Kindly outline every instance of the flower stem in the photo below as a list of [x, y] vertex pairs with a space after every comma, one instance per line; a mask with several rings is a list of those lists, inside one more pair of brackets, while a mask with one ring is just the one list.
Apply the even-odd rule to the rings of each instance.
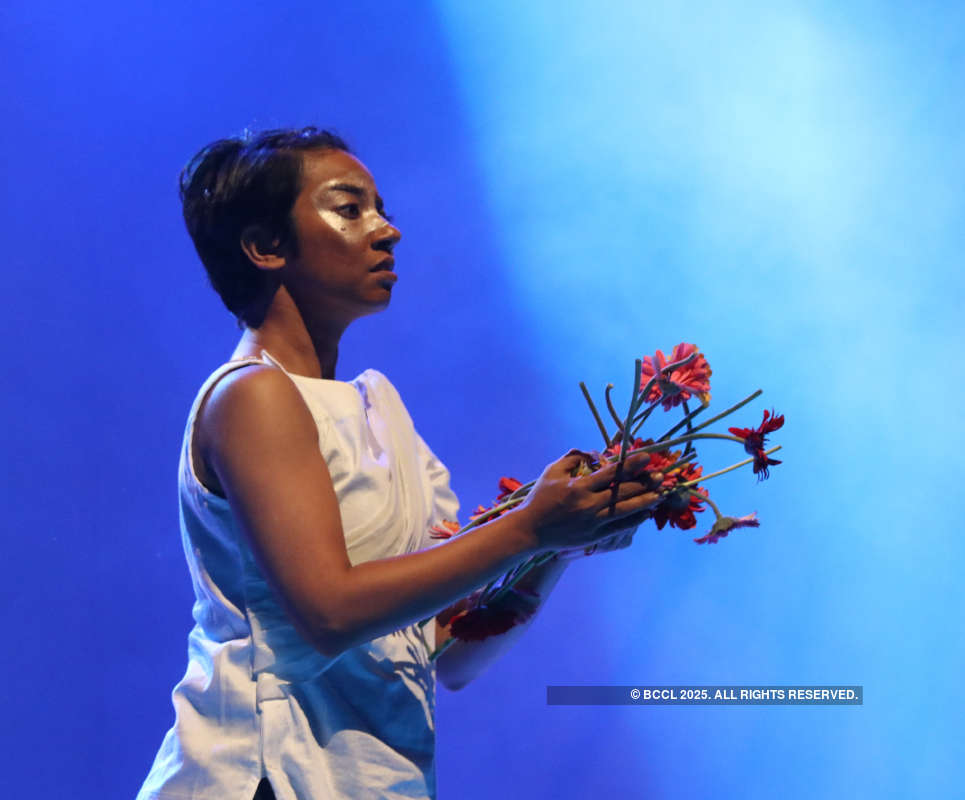
[[631, 432], [631, 437], [636, 435], [636, 433], [653, 411], [660, 403], [659, 399], [655, 401], [643, 412], [634, 420], [634, 427]]
[[455, 637], [450, 637], [441, 645], [436, 648], [429, 657], [430, 662], [434, 662], [452, 645], [455, 640]]
[[455, 535], [460, 534], [489, 520], [497, 516], [504, 511], [514, 507], [523, 499], [523, 496], [508, 499], [482, 513], [473, 519], [459, 531]]
[[705, 502], [711, 507], [715, 514], [718, 521], [723, 516], [718, 507], [708, 496], [701, 495], [696, 493], [691, 493], [697, 495], [700, 500]]
[[[679, 487], [689, 487], [696, 484], [724, 474], [737, 469], [753, 462], [755, 458], [751, 457], [726, 468], [707, 475], [702, 477], [697, 480], [686, 482], [679, 485]], [[765, 455], [769, 455], [781, 449], [780, 444], [765, 451]]]
[[[693, 433], [692, 417], [686, 400], [682, 402], [685, 415], [682, 421], [686, 423], [688, 433]], [[694, 451], [693, 442], [688, 442], [684, 451], [684, 456]]]
[[503, 583], [498, 590], [490, 596], [483, 595], [480, 599], [480, 605], [494, 602], [500, 599], [507, 593], [528, 573], [535, 568], [544, 564], [551, 560], [555, 557], [556, 551], [539, 553], [522, 564]]
[[[490, 595], [488, 595], [495, 581], [488, 584], [479, 597], [474, 607], [477, 608], [482, 605], [496, 602], [511, 590], [528, 573], [535, 568], [550, 561], [556, 556], [556, 551], [537, 554], [508, 572], [500, 588]], [[434, 661], [456, 641], [456, 637], [450, 637], [444, 644], [436, 648], [430, 656], [430, 661]], [[421, 621], [419, 625], [423, 625], [435, 617], [431, 617]]]
[[611, 441], [598, 411], [592, 399], [584, 382], [581, 381], [579, 385], [586, 400], [593, 416], [603, 437], [607, 449], [611, 446]]
[[522, 498], [526, 496], [536, 483], [536, 480], [523, 484], [510, 494], [505, 500], [512, 500]]
[[[625, 431], [629, 430], [633, 419], [637, 410], [638, 399], [640, 396], [640, 386], [642, 370], [642, 363], [641, 359], [636, 359], [632, 396], [623, 430]], [[629, 436], [622, 436], [619, 463], [622, 464], [625, 460], [629, 445]]]
[[641, 448], [638, 448], [630, 452], [631, 455], [640, 452], [655, 452], [662, 451], [674, 446], [702, 439], [716, 439], [732, 441], [743, 443], [744, 439], [728, 434], [700, 433], [695, 432], [682, 435], [678, 437], [668, 440], [661, 440]]
[[623, 423], [620, 419], [612, 403], [611, 394], [614, 384], [608, 383], [605, 390], [605, 394], [606, 404], [611, 415], [618, 429], [622, 433], [624, 430]]
[[[732, 413], [758, 397], [762, 394], [762, 390], [757, 390], [741, 401], [697, 426], [693, 428], [693, 432], [697, 432]], [[676, 427], [664, 435], [667, 436], [674, 432]]]
[[661, 438], [662, 439], [670, 436], [681, 428], [696, 416], [701, 413], [707, 408], [709, 407], [709, 403], [703, 403], [700, 407], [691, 412], [683, 419], [666, 432]]

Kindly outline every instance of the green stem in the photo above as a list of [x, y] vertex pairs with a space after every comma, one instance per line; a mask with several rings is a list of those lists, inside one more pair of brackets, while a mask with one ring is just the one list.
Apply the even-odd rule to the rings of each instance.
[[[707, 475], [702, 477], [697, 480], [687, 482], [679, 484], [677, 488], [687, 488], [696, 484], [719, 476], [747, 465], [753, 462], [754, 458], [752, 457], [730, 466], [726, 468]], [[779, 444], [765, 451], [765, 455], [769, 455], [783, 448]]]
[[[535, 480], [522, 485], [507, 497], [503, 502], [479, 515], [457, 531], [450, 539], [458, 536], [490, 520], [504, 511], [516, 506], [524, 499], [535, 484]], [[489, 591], [496, 582], [498, 577], [485, 586], [484, 593]], [[421, 620], [418, 624], [423, 626], [433, 619], [434, 615]]]
[[[693, 433], [692, 419], [688, 405], [686, 401], [681, 402], [685, 413], [683, 420], [686, 423], [688, 434]], [[692, 441], [687, 443], [683, 454], [686, 455], [694, 450]]]
[[687, 416], [681, 420], [664, 434], [661, 438], [662, 439], [670, 436], [685, 426], [688, 422], [701, 413], [707, 408], [709, 407], [709, 403], [703, 403], [700, 407], [696, 409]]
[[605, 397], [607, 406], [612, 418], [617, 426], [621, 434], [624, 430], [623, 424], [618, 415], [612, 402], [611, 393], [613, 388], [613, 384], [608, 383], [605, 392]]
[[[556, 552], [546, 552], [534, 556], [508, 573], [503, 585], [493, 595], [486, 597], [494, 581], [489, 584], [480, 596], [477, 606], [498, 601], [516, 585], [531, 570], [555, 558]], [[430, 656], [430, 661], [434, 661], [456, 641], [456, 637], [451, 637], [444, 644], [436, 648]], [[431, 617], [419, 623], [423, 625], [435, 617]]]
[[672, 464], [670, 468], [674, 468], [683, 464], [687, 463], [696, 459], [698, 454], [697, 454], [696, 450], [693, 450], [689, 453], [685, 453]]
[[442, 645], [438, 646], [429, 657], [430, 662], [436, 661], [454, 642], [456, 638], [452, 637], [445, 641]]
[[472, 528], [480, 525], [499, 515], [501, 513], [518, 505], [525, 495], [517, 496], [513, 496], [499, 504], [487, 510], [476, 517], [460, 529], [455, 535], [459, 535]]
[[694, 494], [699, 497], [700, 500], [707, 503], [711, 507], [715, 514], [718, 521], [723, 516], [718, 507], [710, 498], [709, 496], [704, 496], [693, 492], [690, 494]]
[[666, 441], [662, 440], [658, 441], [653, 444], [631, 451], [630, 455], [640, 452], [655, 452], [665, 450], [671, 447], [693, 441], [704, 439], [716, 439], [732, 441], [743, 443], [745, 439], [727, 434], [701, 433], [689, 433]]
[[[635, 359], [635, 372], [631, 400], [623, 430], [628, 431], [630, 427], [637, 410], [637, 403], [640, 396], [640, 386], [642, 370], [642, 363], [641, 359]], [[619, 462], [621, 465], [625, 460], [629, 444], [629, 437], [625, 435], [621, 437], [621, 448]]]
[[526, 562], [517, 569], [516, 574], [510, 575], [500, 588], [491, 596], [488, 597], [484, 594], [480, 599], [480, 604], [486, 604], [494, 602], [498, 600], [514, 587], [525, 575], [537, 567], [542, 565], [553, 559], [556, 555], [555, 551], [538, 554]]
[[512, 500], [522, 498], [526, 496], [536, 483], [536, 480], [523, 484], [508, 496], [505, 500]]
[[642, 426], [653, 411], [660, 403], [659, 399], [653, 403], [634, 420], [634, 427], [631, 433], [631, 437], [636, 435], [636, 433]]
[[538, 555], [532, 557], [528, 560], [521, 562], [508, 570], [504, 575], [497, 577], [485, 585], [476, 604], [479, 605], [490, 601], [488, 600], [490, 593], [498, 582], [502, 581], [504, 585], [514, 585], [517, 580], [527, 571], [531, 568], [531, 563], [540, 556]]
[[611, 446], [611, 441], [598, 411], [592, 399], [584, 382], [581, 381], [579, 385], [586, 400], [593, 416], [603, 437], [607, 449]]
[[[755, 399], [762, 394], [762, 390], [757, 390], [743, 400], [734, 405], [717, 415], [693, 428], [693, 433], [705, 428], [717, 421], [727, 416], [745, 405]], [[665, 436], [669, 435], [676, 429], [672, 429]]]

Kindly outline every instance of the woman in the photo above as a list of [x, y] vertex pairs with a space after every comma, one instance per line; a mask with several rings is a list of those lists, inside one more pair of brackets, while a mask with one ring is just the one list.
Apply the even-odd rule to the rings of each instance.
[[[581, 457], [575, 451], [547, 467], [524, 505], [465, 535], [433, 547], [428, 528], [455, 517], [458, 505], [448, 485], [448, 472], [421, 440], [391, 382], [371, 369], [349, 382], [334, 380], [339, 341], [352, 320], [387, 307], [395, 282], [393, 251], [401, 235], [386, 217], [372, 177], [337, 136], [311, 128], [216, 142], [202, 150], [182, 172], [181, 191], [186, 223], [214, 287], [245, 329], [230, 361], [215, 370], [200, 390], [189, 415], [182, 450], [179, 486], [183, 540], [196, 594], [187, 673], [172, 693], [177, 721], [166, 737], [138, 798], [425, 798], [434, 796], [434, 674], [453, 689], [465, 684], [520, 632], [521, 626], [481, 642], [456, 642], [433, 666], [428, 656], [449, 634], [439, 623], [417, 625], [539, 551], [579, 553], [593, 541], [621, 545], [655, 502], [660, 476], [645, 473], [646, 456], [629, 460], [620, 478], [611, 466], [589, 477], [570, 478]], [[558, 559], [532, 574], [527, 587], [538, 604], [558, 578], [565, 559]]]

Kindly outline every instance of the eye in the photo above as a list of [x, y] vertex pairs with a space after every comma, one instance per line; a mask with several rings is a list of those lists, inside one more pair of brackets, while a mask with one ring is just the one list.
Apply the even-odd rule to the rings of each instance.
[[360, 209], [358, 203], [351, 203], [338, 206], [335, 210], [341, 215], [350, 219], [355, 219], [359, 217], [360, 213]]

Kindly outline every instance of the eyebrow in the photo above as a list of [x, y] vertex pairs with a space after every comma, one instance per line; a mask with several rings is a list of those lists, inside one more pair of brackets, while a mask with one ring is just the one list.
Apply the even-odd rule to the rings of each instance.
[[359, 197], [364, 197], [366, 193], [364, 188], [350, 184], [340, 183], [325, 187], [330, 191], [340, 191], [352, 194]]
[[[348, 193], [358, 197], [364, 197], [367, 193], [364, 188], [352, 184], [340, 183], [326, 187], [328, 191], [340, 191]], [[384, 200], [376, 193], [374, 200], [377, 207], [384, 207]]]

